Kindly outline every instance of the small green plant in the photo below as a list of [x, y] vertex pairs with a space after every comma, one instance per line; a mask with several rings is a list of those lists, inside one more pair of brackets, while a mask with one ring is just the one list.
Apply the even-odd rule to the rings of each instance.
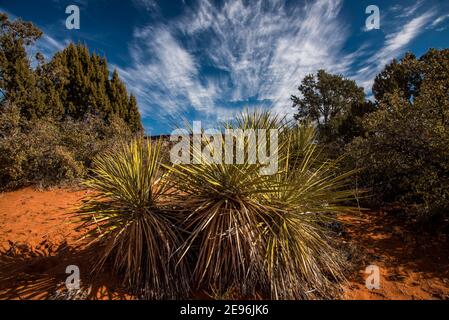
[[136, 140], [116, 151], [110, 152], [95, 159], [91, 177], [84, 185], [95, 192], [85, 201], [79, 212], [85, 224], [90, 230], [86, 236], [101, 246], [101, 255], [95, 266], [95, 270], [100, 270], [106, 262], [110, 262], [114, 271], [122, 277], [133, 293], [144, 298], [165, 299], [184, 297], [188, 291], [189, 274], [185, 263], [177, 258], [177, 250], [181, 244], [182, 231], [179, 227], [179, 217], [171, 202], [169, 185], [160, 169], [160, 142], [154, 145], [150, 141]]

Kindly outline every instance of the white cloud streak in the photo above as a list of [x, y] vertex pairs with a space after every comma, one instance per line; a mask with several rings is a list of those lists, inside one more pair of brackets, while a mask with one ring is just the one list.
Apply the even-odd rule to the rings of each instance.
[[[388, 32], [381, 48], [374, 51], [362, 45], [354, 53], [345, 52], [345, 46], [350, 38], [350, 22], [345, 22], [340, 15], [343, 0], [323, 0], [309, 1], [287, 5], [283, 0], [246, 2], [242, 0], [228, 1], [218, 5], [208, 0], [202, 0], [190, 10], [186, 8], [184, 13], [174, 20], [137, 29], [130, 48], [132, 58], [129, 66], [121, 70], [121, 74], [139, 99], [143, 115], [163, 118], [168, 114], [194, 112], [205, 118], [223, 119], [234, 114], [237, 109], [241, 110], [243, 106], [254, 107], [254, 102], [268, 102], [274, 110], [282, 114], [291, 115], [293, 111], [289, 97], [296, 91], [296, 87], [305, 75], [323, 68], [329, 72], [350, 76], [369, 93], [375, 76], [391, 59], [401, 56], [415, 38], [431, 23], [436, 13], [432, 9], [420, 14], [424, 1], [418, 1], [411, 7], [402, 9], [402, 15], [394, 14], [401, 23], [391, 24], [393, 30]], [[155, 13], [159, 11], [153, 0], [135, 0], [139, 5]]]
[[[115, 66], [133, 93], [137, 96], [143, 117], [162, 120], [170, 115], [174, 118], [190, 113], [207, 120], [223, 120], [232, 116], [244, 107], [254, 108], [258, 103], [265, 107], [269, 106], [279, 113], [291, 115], [293, 111], [289, 98], [305, 75], [323, 68], [332, 73], [344, 74], [355, 80], [369, 92], [376, 74], [393, 59], [401, 56], [409, 46], [426, 28], [437, 30], [449, 17], [448, 13], [437, 17], [435, 7], [423, 12], [424, 1], [420, 0], [408, 7], [397, 5], [390, 7], [388, 12], [395, 17], [393, 22], [388, 24], [383, 45], [375, 50], [370, 44], [369, 32], [366, 33], [366, 46], [362, 44], [359, 49], [351, 53], [345, 52], [345, 46], [352, 35], [350, 21], [344, 21], [340, 14], [344, 0], [321, 0], [286, 3], [282, 0], [263, 1], [225, 0], [220, 6], [210, 0], [200, 0], [191, 8], [186, 7], [181, 15], [173, 19], [159, 19], [162, 14], [156, 0], [132, 0], [137, 7], [147, 12], [151, 21], [149, 25], [136, 28], [132, 39], [129, 43], [130, 61], [124, 66]], [[60, 41], [46, 33], [37, 43], [30, 56], [39, 50], [48, 58], [66, 46], [68, 41]], [[11, 19], [16, 17], [9, 13]]]
[[[200, 112], [218, 117], [234, 113], [227, 107], [226, 102], [244, 104], [249, 98], [259, 101], [270, 100], [276, 110], [286, 112], [290, 111], [289, 95], [294, 92], [299, 81], [308, 73], [324, 68], [332, 72], [342, 73], [348, 70], [352, 57], [343, 55], [341, 51], [347, 36], [347, 29], [338, 18], [342, 3], [341, 0], [319, 0], [299, 6], [287, 7], [283, 1], [256, 1], [246, 4], [242, 1], [228, 1], [221, 6], [217, 6], [208, 1], [204, 0], [193, 10], [189, 11], [174, 24], [143, 28], [136, 31], [134, 40], [130, 50], [132, 54], [132, 67], [122, 70], [122, 75], [138, 96], [143, 107], [143, 115], [154, 113], [156, 103], [168, 112], [188, 110], [189, 106]], [[217, 73], [205, 77], [200, 69], [205, 66], [213, 67]], [[182, 45], [175, 35], [182, 35], [188, 40]], [[207, 38], [208, 44], [203, 42]]]
[[211, 97], [216, 93], [213, 85], [203, 85], [198, 79], [199, 75], [197, 65], [193, 56], [175, 39], [166, 27], [148, 27], [136, 31], [131, 49], [132, 61], [131, 61], [132, 68], [120, 69], [120, 74], [140, 100], [143, 115], [153, 114], [157, 106], [163, 108], [162, 113], [169, 113], [186, 111], [189, 106], [204, 112], [209, 106], [213, 107], [213, 101]]
[[[430, 28], [434, 28], [440, 25], [449, 18], [449, 14], [441, 16], [434, 20], [435, 21], [431, 24]], [[439, 30], [443, 30], [446, 28], [444, 27], [437, 29], [437, 31]]]

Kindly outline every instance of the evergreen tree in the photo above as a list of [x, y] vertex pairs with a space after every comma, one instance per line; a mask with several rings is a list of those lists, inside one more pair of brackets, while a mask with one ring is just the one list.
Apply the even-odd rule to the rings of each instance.
[[392, 202], [400, 201], [421, 213], [445, 215], [449, 212], [449, 58], [449, 49], [439, 50], [431, 49], [419, 59], [408, 53], [403, 59], [389, 63], [376, 79], [374, 85], [379, 105], [376, 111], [365, 117], [363, 124], [366, 135], [353, 140], [348, 148], [349, 159], [362, 166], [360, 185], [372, 189], [374, 194], [381, 200]]
[[419, 59], [419, 65], [420, 73], [417, 75], [421, 80], [419, 84], [419, 92], [415, 102], [416, 105], [426, 105], [426, 117], [434, 119], [448, 129], [449, 127], [449, 49], [439, 50], [431, 49]]
[[90, 56], [87, 49], [79, 45], [75, 46], [72, 42], [68, 47], [61, 52], [55, 55], [52, 61], [55, 64], [62, 65], [65, 69], [67, 81], [63, 87], [63, 94], [62, 98], [65, 112], [65, 116], [67, 116], [77, 120], [83, 119], [88, 112], [89, 108], [89, 95], [91, 90], [87, 75], [88, 73], [88, 60], [90, 60]]
[[45, 107], [44, 99], [43, 95], [39, 89], [34, 72], [31, 68], [25, 47], [31, 45], [42, 36], [42, 32], [31, 23], [18, 20], [10, 22], [6, 14], [0, 13], [0, 88], [2, 95], [0, 98], [2, 102], [8, 101], [13, 104], [17, 105], [21, 110], [21, 114], [28, 118], [38, 117], [43, 115]]
[[134, 132], [141, 132], [143, 129], [141, 121], [141, 117], [139, 112], [138, 110], [138, 106], [137, 101], [134, 95], [131, 95], [128, 105], [128, 114], [126, 118], [125, 119], [126, 122], [129, 126], [133, 133]]
[[35, 56], [39, 63], [35, 73], [38, 80], [37, 84], [40, 90], [44, 95], [45, 115], [49, 116], [57, 120], [63, 119], [64, 115], [64, 106], [62, 102], [61, 93], [63, 93], [63, 86], [66, 81], [64, 75], [64, 70], [61, 65], [57, 65], [54, 63], [45, 64], [43, 56], [39, 53]]
[[26, 50], [26, 46], [31, 46], [43, 33], [30, 23], [19, 20], [11, 22], [5, 14], [0, 14], [0, 88], [1, 92], [0, 101], [3, 105], [7, 101], [18, 106], [22, 115], [29, 119], [40, 118], [48, 116], [58, 120], [70, 118], [76, 121], [81, 121], [91, 116], [97, 117], [106, 122], [110, 121], [112, 117], [117, 117], [123, 120], [133, 132], [141, 131], [142, 127], [136, 99], [128, 94], [125, 84], [120, 79], [116, 69], [112, 74], [111, 80], [106, 58], [95, 53], [91, 54], [85, 45], [71, 43], [68, 47], [54, 55], [50, 62], [46, 63], [41, 54], [36, 55], [38, 66], [34, 71], [31, 67]]
[[142, 129], [140, 117], [136, 100], [129, 97], [125, 84], [120, 79], [116, 69], [112, 74], [112, 78], [109, 80], [109, 71], [106, 59], [94, 53], [91, 55], [87, 47], [81, 44], [70, 44], [68, 47], [54, 57], [52, 63], [63, 65], [63, 69], [66, 69], [67, 80], [63, 89], [62, 99], [66, 115], [76, 120], [80, 120], [89, 115], [98, 116], [107, 121], [114, 115], [124, 120], [135, 133]]
[[439, 50], [431, 49], [418, 60], [412, 53], [407, 53], [400, 61], [394, 60], [376, 77], [373, 87], [373, 93], [375, 94], [376, 100], [380, 103], [387, 99], [393, 94], [398, 95], [405, 99], [410, 106], [425, 105], [426, 118], [437, 118], [444, 125], [449, 125], [449, 49]]
[[389, 64], [385, 68], [375, 79], [372, 90], [375, 98], [378, 102], [382, 101], [387, 94], [392, 94], [396, 92], [409, 101], [417, 94], [416, 90], [419, 86], [420, 80], [418, 76], [419, 71], [418, 70], [417, 59], [412, 53], [408, 53], [399, 61], [395, 59]]
[[118, 115], [121, 118], [126, 119], [129, 114], [128, 106], [129, 104], [129, 100], [126, 88], [123, 82], [119, 78], [117, 70], [113, 70], [112, 79], [108, 83], [108, 94], [111, 104], [114, 113]]

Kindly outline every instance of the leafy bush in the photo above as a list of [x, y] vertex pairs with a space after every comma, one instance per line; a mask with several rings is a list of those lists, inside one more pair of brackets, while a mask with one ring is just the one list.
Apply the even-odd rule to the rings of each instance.
[[449, 128], [437, 118], [431, 114], [426, 102], [419, 99], [412, 105], [398, 94], [387, 94], [378, 111], [368, 116], [365, 120], [365, 125], [368, 131], [367, 137], [360, 137], [354, 140], [348, 147], [349, 161], [356, 163], [358, 167], [363, 168], [360, 183], [373, 189], [373, 194], [377, 196], [377, 200], [388, 202], [400, 202], [420, 213], [426, 214], [447, 213], [449, 208]]
[[122, 140], [129, 140], [133, 134], [138, 135], [142, 133], [142, 126], [136, 98], [128, 94], [125, 84], [120, 79], [117, 71], [113, 72], [111, 80], [106, 59], [96, 54], [91, 54], [86, 46], [72, 44], [54, 55], [50, 62], [46, 62], [42, 54], [36, 53], [37, 66], [33, 69], [27, 51], [42, 36], [42, 32], [31, 23], [17, 19], [11, 22], [6, 14], [0, 12], [0, 161], [0, 190], [18, 187], [30, 184], [50, 185], [64, 181], [70, 181], [83, 176], [95, 156], [105, 150], [113, 148]]
[[447, 214], [449, 207], [449, 103], [448, 95], [449, 85], [449, 49], [438, 50], [432, 48], [419, 59], [410, 53], [406, 54], [400, 61], [394, 60], [376, 77], [373, 87], [373, 93], [379, 104], [378, 110], [365, 117], [363, 126], [365, 134], [352, 142], [348, 147], [349, 161], [363, 169], [359, 182], [364, 186], [372, 188], [377, 200], [384, 202], [400, 202], [409, 212], [420, 213], [427, 217], [435, 217]]
[[72, 150], [76, 150], [76, 159], [82, 162], [86, 168], [90, 168], [95, 157], [106, 150], [115, 149], [124, 142], [132, 141], [133, 135], [123, 120], [117, 117], [112, 117], [108, 123], [97, 117], [89, 116], [83, 122], [68, 120], [61, 123], [61, 144]]
[[[13, 107], [10, 107], [1, 114], [1, 123], [2, 130], [0, 144], [0, 160], [2, 163], [0, 170], [0, 181], [2, 188], [13, 188], [31, 183], [35, 183], [45, 185], [53, 184], [64, 179], [71, 179], [82, 176], [84, 172], [83, 164], [75, 160], [73, 153], [63, 146], [59, 144], [59, 128], [53, 122], [44, 120], [36, 120], [32, 122], [25, 122], [18, 115], [17, 109]], [[16, 120], [12, 122], [8, 121]]]
[[113, 147], [123, 140], [129, 140], [131, 136], [129, 129], [121, 123], [121, 119], [112, 119], [110, 125], [97, 118], [91, 117], [82, 122], [75, 122], [70, 120], [56, 121], [50, 118], [44, 118], [27, 121], [21, 116], [18, 108], [13, 105], [6, 105], [0, 113], [0, 160], [1, 164], [0, 171], [0, 189], [4, 190], [32, 184], [38, 184], [44, 186], [48, 186], [64, 182], [69, 182], [82, 177], [86, 174], [86, 169], [90, 167], [93, 158], [98, 154]]
[[328, 154], [333, 157], [334, 151], [340, 151], [338, 147], [362, 133], [363, 129], [360, 125], [360, 118], [365, 114], [373, 111], [374, 105], [370, 102], [365, 100], [364, 88], [358, 86], [355, 81], [347, 79], [340, 75], [330, 74], [323, 70], [319, 70], [316, 74], [310, 74], [305, 76], [298, 88], [299, 96], [292, 95], [291, 98], [294, 108], [298, 110], [294, 117], [298, 120], [308, 120], [313, 121], [318, 130], [318, 136], [320, 143], [327, 144], [329, 148], [333, 149]]
[[99, 271], [106, 262], [112, 262], [113, 271], [122, 276], [125, 282], [135, 294], [145, 298], [167, 299], [185, 296], [188, 289], [190, 275], [184, 261], [179, 261], [176, 251], [181, 244], [182, 231], [179, 227], [179, 215], [174, 209], [171, 201], [169, 185], [160, 171], [160, 143], [156, 145], [140, 140], [136, 140], [115, 151], [110, 151], [95, 159], [91, 177], [84, 184], [95, 193], [85, 201], [79, 212], [86, 226], [91, 230], [86, 236], [93, 238], [93, 242], [101, 245], [101, 255], [94, 269]]

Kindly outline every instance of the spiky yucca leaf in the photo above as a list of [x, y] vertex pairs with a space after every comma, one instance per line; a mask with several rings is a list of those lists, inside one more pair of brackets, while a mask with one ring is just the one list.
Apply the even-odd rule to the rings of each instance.
[[289, 123], [286, 119], [286, 117], [282, 117], [267, 110], [260, 110], [256, 109], [251, 112], [247, 109], [241, 113], [232, 121], [227, 123], [227, 127], [237, 128], [244, 129], [263, 129], [267, 130], [271, 129], [275, 129], [282, 132], [287, 128]]
[[188, 274], [185, 262], [179, 263], [175, 253], [181, 243], [181, 233], [178, 227], [178, 217], [167, 197], [171, 194], [160, 168], [160, 152], [161, 142], [154, 145], [150, 142], [139, 139], [125, 145], [119, 150], [105, 154], [95, 160], [91, 178], [86, 181], [85, 185], [95, 192], [84, 203], [78, 212], [90, 230], [87, 236], [102, 247], [101, 256], [95, 267], [96, 271], [101, 269], [106, 261], [110, 261], [115, 272], [124, 279], [134, 293], [145, 298], [169, 298], [184, 297], [188, 289]]

